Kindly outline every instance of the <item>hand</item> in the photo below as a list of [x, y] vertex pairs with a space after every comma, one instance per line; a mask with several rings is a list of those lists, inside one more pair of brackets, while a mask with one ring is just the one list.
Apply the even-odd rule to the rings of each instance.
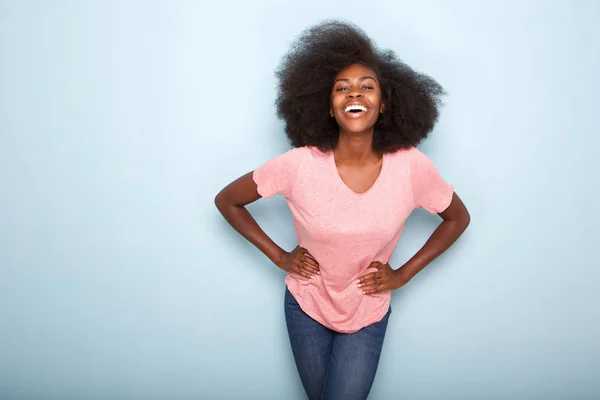
[[307, 250], [298, 246], [290, 252], [283, 252], [280, 262], [276, 265], [285, 271], [295, 273], [309, 279], [314, 279], [314, 276], [320, 274], [318, 262], [315, 259]]
[[399, 288], [404, 285], [399, 275], [398, 271], [392, 269], [389, 264], [383, 264], [379, 262], [372, 262], [368, 268], [375, 268], [377, 271], [363, 275], [357, 282], [359, 288], [363, 288], [363, 293], [368, 294], [373, 294], [388, 290], [394, 290]]

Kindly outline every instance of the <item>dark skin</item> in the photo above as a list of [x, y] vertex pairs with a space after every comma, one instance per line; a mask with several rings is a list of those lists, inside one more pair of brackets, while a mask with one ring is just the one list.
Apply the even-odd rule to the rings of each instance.
[[[381, 169], [383, 157], [372, 150], [372, 142], [375, 124], [380, 113], [385, 109], [381, 99], [381, 90], [374, 71], [361, 64], [354, 64], [341, 71], [335, 78], [331, 96], [330, 116], [334, 117], [340, 129], [338, 143], [334, 151], [335, 162], [340, 176], [348, 188], [358, 193], [366, 192], [378, 178]], [[354, 106], [362, 107], [365, 111], [351, 112], [347, 110]]]
[[[357, 193], [365, 192], [373, 185], [380, 173], [383, 156], [372, 151], [372, 143], [375, 123], [380, 113], [385, 112], [385, 106], [381, 101], [381, 90], [375, 72], [362, 64], [354, 64], [339, 72], [334, 81], [331, 96], [330, 117], [335, 118], [339, 128], [339, 139], [334, 152], [335, 163], [340, 177], [349, 189]], [[312, 278], [319, 273], [319, 264], [306, 248], [297, 247], [290, 252], [286, 252], [268, 237], [244, 206], [261, 198], [251, 172], [237, 179], [225, 187], [215, 198], [215, 204], [228, 222], [244, 237], [253, 244], [275, 264], [284, 271], [297, 274], [307, 278]], [[384, 291], [397, 289], [403, 286], [427, 265], [452, 245], [469, 225], [470, 217], [466, 207], [455, 192], [450, 204], [445, 211], [438, 214], [443, 220], [420, 250], [403, 266], [395, 270], [388, 264], [374, 262], [368, 267], [377, 269], [360, 277], [356, 284], [368, 295]]]
[[314, 274], [319, 274], [319, 264], [305, 248], [297, 247], [290, 252], [286, 252], [267, 236], [247, 210], [245, 206], [261, 198], [257, 190], [257, 186], [252, 177], [254, 173], [250, 172], [237, 179], [224, 188], [215, 198], [215, 204], [228, 222], [244, 237], [253, 244], [270, 259], [273, 263], [284, 271], [298, 274], [306, 278], [313, 278]]

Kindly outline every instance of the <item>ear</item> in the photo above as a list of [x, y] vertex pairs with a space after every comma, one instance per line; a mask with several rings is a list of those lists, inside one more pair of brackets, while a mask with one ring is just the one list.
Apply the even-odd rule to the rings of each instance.
[[382, 113], [384, 112], [385, 106], [383, 102], [380, 104], [380, 111], [378, 112]]
[[331, 115], [329, 116], [333, 118], [334, 116], [333, 110], [331, 106], [330, 105], [329, 114]]

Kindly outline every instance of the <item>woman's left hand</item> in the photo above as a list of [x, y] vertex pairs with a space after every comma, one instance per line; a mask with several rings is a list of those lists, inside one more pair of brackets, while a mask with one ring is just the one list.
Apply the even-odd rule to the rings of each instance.
[[370, 273], [369, 273], [361, 277], [357, 282], [358, 287], [363, 289], [363, 293], [368, 294], [375, 294], [384, 291], [397, 289], [404, 285], [398, 271], [400, 270], [393, 270], [389, 264], [383, 264], [379, 262], [372, 262], [368, 268], [374, 268], [378, 270]]

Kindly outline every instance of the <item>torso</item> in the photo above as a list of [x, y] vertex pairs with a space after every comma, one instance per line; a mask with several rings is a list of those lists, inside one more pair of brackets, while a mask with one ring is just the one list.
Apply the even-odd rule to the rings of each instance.
[[444, 209], [451, 199], [453, 188], [441, 178], [430, 161], [414, 147], [384, 154], [382, 158], [368, 164], [368, 168], [357, 169], [347, 162], [336, 165], [334, 152], [322, 152], [313, 147], [301, 147], [286, 152], [254, 171], [254, 179], [257, 184], [257, 191], [264, 197], [280, 194], [284, 195], [292, 213], [298, 245], [307, 249], [319, 262], [320, 274], [309, 280], [291, 272], [286, 278], [288, 288], [305, 312], [323, 325], [338, 332], [354, 332], [381, 319], [388, 310], [392, 292], [386, 291], [366, 296], [356, 284], [356, 279], [369, 271], [369, 264], [375, 261], [385, 264], [389, 261], [403, 229], [406, 220], [415, 207], [422, 207], [433, 213]]
[[364, 273], [371, 261], [388, 262], [408, 216], [413, 209], [412, 195], [408, 165], [409, 151], [400, 151], [394, 154], [388, 154], [366, 168], [337, 166], [333, 153], [322, 153], [315, 149], [302, 149], [307, 155], [307, 160], [300, 168], [293, 191], [287, 200], [292, 212], [299, 245], [308, 249], [319, 262], [321, 274], [313, 280], [307, 280], [291, 274], [286, 278], [286, 284], [305, 312], [322, 324], [339, 332], [352, 332], [381, 319], [388, 309], [390, 298], [389, 292], [365, 296], [354, 281]]

